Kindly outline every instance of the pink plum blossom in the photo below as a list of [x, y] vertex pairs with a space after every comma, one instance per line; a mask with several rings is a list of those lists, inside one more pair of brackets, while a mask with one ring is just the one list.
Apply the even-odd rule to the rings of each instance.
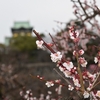
[[79, 49], [79, 54], [82, 55], [84, 54], [84, 50], [82, 48], [80, 51]]
[[74, 50], [73, 53], [74, 57], [75, 56], [78, 54], [80, 56], [84, 54], [84, 50], [82, 49], [78, 51], [78, 52]]

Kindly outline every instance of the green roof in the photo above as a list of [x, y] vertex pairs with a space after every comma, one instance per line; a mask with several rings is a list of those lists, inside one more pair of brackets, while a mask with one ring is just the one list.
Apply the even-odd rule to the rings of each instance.
[[28, 22], [14, 22], [14, 24], [13, 28], [18, 29], [19, 28], [23, 28], [21, 27], [26, 28], [31, 28], [30, 23]]

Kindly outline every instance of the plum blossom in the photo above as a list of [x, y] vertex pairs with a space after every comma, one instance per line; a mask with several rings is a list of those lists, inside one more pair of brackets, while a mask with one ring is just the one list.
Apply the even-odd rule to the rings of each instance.
[[36, 43], [38, 49], [43, 49], [44, 48], [43, 45], [44, 42], [41, 40], [37, 40]]
[[26, 93], [29, 94], [31, 90], [27, 90]]
[[[82, 37], [79, 40], [79, 33], [73, 25], [69, 30], [69, 35], [71, 39], [75, 42], [75, 47], [71, 50], [76, 49], [73, 51], [73, 55], [75, 56], [73, 59], [76, 57], [76, 59], [79, 59], [74, 61], [78, 61], [74, 63], [79, 65], [78, 67], [74, 67], [74, 65], [71, 61], [67, 61], [68, 59], [68, 57], [66, 61], [66, 55], [64, 56], [61, 56], [64, 54], [62, 50], [62, 54], [60, 51], [54, 52], [56, 51], [52, 49], [51, 46], [53, 46], [53, 44], [49, 44], [44, 42], [41, 40], [42, 41], [37, 40], [36, 43], [38, 48], [43, 48], [43, 44], [47, 47], [49, 46], [50, 48], [48, 48], [51, 52], [51, 55], [50, 55], [52, 62], [58, 63], [57, 64], [57, 65], [60, 70], [65, 76], [66, 78], [70, 78], [69, 83], [72, 78], [73, 85], [68, 85], [68, 90], [72, 91], [72, 90], [76, 89], [74, 90], [79, 90], [79, 92], [82, 92], [84, 98], [90, 98], [88, 97], [92, 98], [91, 97], [95, 100], [97, 99], [95, 98], [100, 98], [100, 90], [98, 91], [94, 89], [95, 86], [99, 84], [98, 82], [96, 85], [97, 79], [98, 81], [98, 76], [95, 69], [92, 74], [89, 72], [85, 70], [87, 70], [86, 68], [82, 69], [79, 67], [85, 67], [87, 66], [87, 62], [84, 57], [80, 57], [84, 54], [84, 50], [83, 49], [79, 49], [80, 47], [80, 45], [78, 49], [78, 45], [80, 44], [79, 41]], [[61, 83], [60, 81], [47, 81], [46, 83], [47, 87], [55, 86], [54, 85], [54, 83], [58, 84], [62, 84]], [[99, 64], [100, 64], [100, 51], [99, 51], [97, 56], [95, 57], [94, 58], [94, 62]], [[57, 87], [57, 90], [58, 94], [61, 94], [61, 87], [64, 86], [65, 85], [61, 85], [61, 86], [60, 85], [58, 89]], [[66, 42], [64, 41], [70, 38], [68, 38], [64, 38], [65, 40], [63, 41], [61, 41], [61, 45], [62, 43], [67, 49], [67, 46], [63, 43]], [[85, 82], [87, 83], [89, 84], [85, 84]], [[26, 97], [27, 99], [27, 94]], [[82, 33], [84, 33], [83, 31]], [[39, 39], [41, 39], [40, 37]], [[58, 44], [57, 46], [59, 46]], [[63, 57], [63, 59], [61, 58]], [[39, 79], [41, 79], [40, 77]], [[65, 57], [65, 60], [64, 58]], [[93, 97], [94, 96], [96, 97]]]
[[73, 39], [74, 39], [78, 38], [79, 34], [79, 32], [77, 31], [73, 32], [68, 33], [70, 34], [70, 38]]
[[94, 56], [94, 62], [100, 64], [100, 50], [95, 58]]
[[76, 67], [73, 67], [71, 70], [71, 71], [73, 74], [77, 74], [77, 70]]
[[84, 50], [82, 49], [78, 51], [78, 52], [74, 50], [73, 53], [74, 56], [76, 56], [76, 54], [79, 54], [80, 56], [84, 54]]
[[26, 99], [28, 99], [29, 98], [27, 93], [24, 97]]
[[[92, 82], [95, 80], [96, 76], [96, 74], [91, 74], [90, 72], [86, 71], [82, 73], [83, 77], [83, 79], [89, 80], [88, 79]], [[90, 86], [91, 88], [91, 84], [89, 84]]]
[[79, 63], [80, 63], [82, 67], [86, 67], [87, 63], [87, 62], [84, 58], [80, 57], [79, 59]]
[[75, 57], [77, 52], [75, 50], [74, 49], [73, 54]]
[[56, 53], [51, 53], [50, 57], [51, 55], [51, 60], [54, 62], [56, 62], [62, 59], [61, 51], [60, 53], [59, 51]]
[[20, 91], [20, 96], [23, 96], [23, 91]]
[[70, 70], [74, 67], [72, 62], [64, 62], [63, 65], [68, 71], [72, 71]]
[[97, 63], [98, 62], [98, 58], [96, 57], [94, 57], [94, 62]]
[[81, 86], [78, 79], [75, 79], [73, 76], [73, 81], [75, 86], [80, 87], [81, 87]]
[[46, 98], [46, 100], [50, 100], [50, 95], [47, 95]]
[[31, 90], [27, 90], [25, 95], [24, 96], [25, 99], [28, 100], [33, 100], [32, 94]]
[[54, 90], [57, 92], [57, 94], [61, 94], [62, 90], [62, 85], [58, 85], [60, 86]]
[[96, 76], [96, 74], [92, 74], [88, 72], [87, 73], [88, 77], [90, 78], [92, 82], [95, 80]]
[[68, 90], [72, 91], [74, 88], [73, 86], [69, 85], [68, 86]]
[[60, 66], [59, 68], [62, 73], [64, 70], [64, 68]]
[[92, 91], [90, 92], [90, 96], [94, 97], [93, 98], [93, 100], [98, 100], [96, 97], [95, 93]]
[[72, 78], [71, 73], [70, 71], [67, 70], [63, 71], [63, 72], [65, 76], [65, 77], [70, 78]]
[[52, 81], [48, 81], [45, 83], [48, 88], [55, 85], [54, 84]]
[[62, 80], [59, 79], [55, 80], [55, 83], [60, 83], [61, 81]]
[[80, 51], [79, 49], [79, 54], [82, 55], [84, 54], [84, 50], [82, 48]]
[[96, 96], [100, 98], [100, 90], [98, 90], [96, 94]]
[[84, 95], [83, 93], [84, 98], [89, 98], [90, 94], [86, 91], [84, 91]]
[[92, 89], [89, 87], [86, 89], [89, 91]]

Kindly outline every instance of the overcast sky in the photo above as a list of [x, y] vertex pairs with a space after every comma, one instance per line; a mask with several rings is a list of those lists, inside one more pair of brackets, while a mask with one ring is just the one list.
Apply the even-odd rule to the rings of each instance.
[[73, 6], [72, 2], [69, 1], [71, 0], [0, 0], [0, 42], [4, 42], [5, 37], [8, 36], [8, 37], [12, 36], [11, 31], [12, 30], [10, 30], [14, 23], [14, 21], [29, 21], [32, 27], [33, 25], [34, 29], [38, 31], [39, 32], [43, 32], [47, 34], [49, 31], [52, 35], [53, 33], [52, 28], [57, 28], [57, 24], [53, 21], [55, 20], [59, 21], [66, 22], [70, 19], [74, 17], [73, 13], [72, 4]]
[[0, 0], [0, 42], [2, 42], [3, 43], [6, 36], [8, 37], [12, 36], [11, 31], [12, 30], [10, 30], [14, 23], [14, 21], [29, 21], [31, 25], [32, 26], [33, 26], [35, 30], [39, 32], [43, 32], [47, 34], [49, 31], [51, 34], [55, 34], [54, 33], [52, 30], [52, 28], [57, 28], [57, 24], [53, 21], [55, 20], [63, 22], [67, 22], [71, 19], [75, 18], [73, 11], [74, 9], [72, 8], [73, 4], [70, 0]]

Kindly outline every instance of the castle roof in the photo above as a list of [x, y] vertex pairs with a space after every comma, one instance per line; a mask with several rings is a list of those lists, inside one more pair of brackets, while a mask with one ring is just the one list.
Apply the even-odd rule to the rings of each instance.
[[30, 24], [27, 20], [26, 22], [14, 22], [14, 24], [13, 29], [26, 28], [31, 28]]

